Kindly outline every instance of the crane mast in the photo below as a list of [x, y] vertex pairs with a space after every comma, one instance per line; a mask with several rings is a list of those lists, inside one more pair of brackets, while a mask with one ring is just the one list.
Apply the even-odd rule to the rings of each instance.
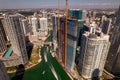
[[[64, 37], [64, 66], [66, 69], [66, 63], [67, 49], [67, 37], [68, 29], [67, 31], [68, 21], [67, 23], [68, 15], [68, 0], [66, 0], [66, 8], [65, 12], [66, 12], [65, 24]], [[58, 42], [59, 46], [58, 44], [59, 56], [60, 61], [61, 59], [61, 52], [60, 39], [60, 33], [61, 35], [60, 28], [60, 0], [58, 0]]]
[[65, 57], [64, 58], [65, 60], [64, 63], [66, 69], [66, 62], [67, 58], [66, 60], [67, 54], [67, 37], [68, 29], [67, 31], [68, 27], [67, 29], [68, 24], [67, 19], [68, 21], [68, 0], [66, 0], [66, 19], [65, 23], [66, 21], [65, 26], [65, 42], [64, 46], [65, 48], [64, 53]]
[[60, 33], [61, 35], [60, 30], [60, 0], [58, 0], [58, 54], [59, 52], [58, 56], [61, 61], [61, 53], [60, 40]]

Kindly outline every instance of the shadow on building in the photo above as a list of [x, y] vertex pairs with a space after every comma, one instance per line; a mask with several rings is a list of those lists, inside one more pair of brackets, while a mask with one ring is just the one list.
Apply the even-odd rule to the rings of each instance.
[[23, 76], [24, 76], [25, 69], [24, 65], [21, 64], [17, 66], [17, 69], [15, 75], [11, 80], [23, 80]]
[[80, 54], [76, 54], [75, 57], [75, 64], [78, 65], [79, 64], [79, 60]]
[[30, 41], [28, 36], [25, 37], [26, 43], [26, 48], [28, 56], [28, 59], [30, 59], [33, 47], [33, 45]]
[[119, 76], [116, 76], [112, 79], [115, 80], [120, 80], [120, 74]]
[[92, 80], [100, 80], [99, 76], [100, 70], [99, 69], [95, 69], [92, 74]]

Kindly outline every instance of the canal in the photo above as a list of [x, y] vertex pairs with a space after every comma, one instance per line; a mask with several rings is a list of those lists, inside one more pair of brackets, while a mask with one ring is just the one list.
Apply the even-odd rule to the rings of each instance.
[[[57, 61], [54, 57], [53, 58], [50, 52], [50, 46], [43, 46], [41, 49], [41, 51], [42, 61], [36, 66], [32, 68], [25, 71], [24, 72], [22, 78], [23, 79], [19, 79], [18, 80], [72, 80], [70, 78], [59, 63]], [[15, 74], [9, 74], [11, 79], [11, 80], [15, 80], [14, 79]], [[16, 79], [16, 80], [18, 79], [17, 78]]]

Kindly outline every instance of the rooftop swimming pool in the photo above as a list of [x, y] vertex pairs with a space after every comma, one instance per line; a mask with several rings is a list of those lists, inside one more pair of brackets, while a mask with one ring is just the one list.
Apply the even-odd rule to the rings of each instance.
[[12, 54], [13, 50], [11, 47], [6, 53], [5, 52], [4, 58], [7, 58]]

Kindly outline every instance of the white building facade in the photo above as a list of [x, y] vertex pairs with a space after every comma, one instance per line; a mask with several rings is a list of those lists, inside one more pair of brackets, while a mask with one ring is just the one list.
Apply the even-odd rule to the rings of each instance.
[[39, 32], [39, 36], [47, 36], [48, 34], [48, 25], [47, 18], [39, 18], [40, 26]]
[[33, 34], [35, 36], [39, 35], [37, 34], [38, 32], [38, 21], [36, 17], [32, 17], [31, 20], [32, 24], [32, 28]]
[[26, 49], [25, 37], [22, 23], [23, 16], [16, 14], [12, 14], [10, 15], [4, 15], [4, 21], [5, 25], [4, 28], [7, 33], [9, 39], [11, 43], [13, 51], [16, 55], [20, 56], [21, 60], [21, 64], [26, 64], [28, 61], [28, 57]]
[[83, 34], [82, 39], [81, 49], [80, 52], [81, 50], [80, 55], [80, 62], [79, 60], [80, 71], [83, 77], [85, 78], [89, 78], [102, 76], [102, 74], [104, 67], [108, 52], [110, 44], [109, 40], [109, 36], [107, 35], [103, 35], [97, 36], [99, 35], [91, 33], [89, 32], [85, 32], [87, 33]]

